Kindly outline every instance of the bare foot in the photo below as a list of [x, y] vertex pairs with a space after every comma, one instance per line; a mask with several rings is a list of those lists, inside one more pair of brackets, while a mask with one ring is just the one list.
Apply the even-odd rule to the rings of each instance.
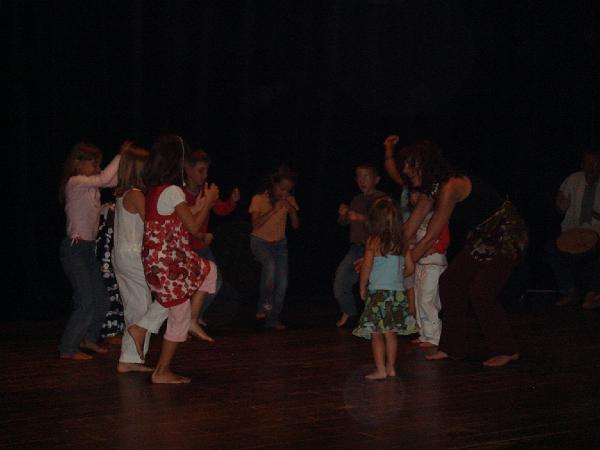
[[67, 353], [60, 353], [59, 355], [60, 359], [69, 359], [78, 361], [89, 360], [93, 359], [93, 356], [85, 353], [83, 352], [76, 352], [71, 354]]
[[189, 334], [198, 339], [201, 340], [209, 342], [214, 342], [214, 339], [209, 336], [202, 328], [199, 324], [192, 322], [191, 326], [190, 324]]
[[519, 360], [519, 355], [520, 354], [516, 353], [511, 355], [501, 355], [495, 356], [483, 362], [483, 365], [487, 367], [500, 367], [506, 365], [511, 362]]
[[389, 367], [391, 368], [386, 368], [386, 373], [388, 377], [395, 377], [396, 375], [395, 367]]
[[84, 341], [80, 343], [80, 348], [92, 351], [96, 353], [103, 354], [108, 353], [108, 349], [97, 344], [93, 342], [88, 341]]
[[204, 327], [206, 327], [208, 325], [206, 321], [201, 318], [198, 318], [198, 324]]
[[257, 312], [255, 316], [256, 320], [264, 320], [266, 318], [266, 314], [263, 312]]
[[344, 313], [343, 312], [340, 318], [336, 323], [336, 326], [339, 327], [343, 327], [347, 322], [350, 317], [348, 314]]
[[137, 353], [141, 360], [144, 360], [143, 346], [147, 330], [144, 328], [136, 324], [133, 324], [127, 328], [127, 332], [129, 333], [133, 340], [135, 344]]
[[122, 341], [122, 336], [120, 335], [114, 335], [116, 336], [111, 336], [104, 338], [104, 342], [111, 345], [121, 345]]
[[446, 353], [438, 350], [434, 353], [425, 357], [428, 360], [441, 360], [446, 359], [450, 356]]
[[410, 343], [414, 345], [418, 345], [422, 343], [423, 341], [420, 340], [420, 338], [418, 338], [410, 340]]
[[432, 348], [436, 346], [432, 343], [427, 341], [422, 341], [424, 342], [420, 342], [419, 345], [420, 348]]
[[277, 331], [282, 331], [286, 329], [286, 327], [283, 323], [279, 322], [272, 327]]
[[170, 371], [168, 372], [164, 372], [160, 374], [153, 373], [152, 378], [152, 383], [157, 384], [186, 384], [191, 382], [191, 378], [180, 376]]
[[365, 376], [366, 379], [371, 380], [381, 380], [386, 378], [387, 376], [387, 374], [384, 370], [383, 372], [379, 371], [376, 371], [372, 373]]
[[117, 373], [140, 372], [150, 372], [154, 371], [154, 368], [149, 367], [139, 363], [127, 363], [119, 362], [117, 366]]

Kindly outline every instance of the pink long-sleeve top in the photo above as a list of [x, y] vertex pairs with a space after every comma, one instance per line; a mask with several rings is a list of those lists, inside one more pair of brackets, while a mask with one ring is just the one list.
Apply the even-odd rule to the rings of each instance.
[[100, 188], [113, 187], [117, 185], [117, 173], [121, 155], [117, 155], [100, 174], [91, 176], [77, 175], [70, 178], [65, 187], [65, 211], [67, 220], [66, 227], [67, 236], [72, 239], [91, 240], [95, 240], [97, 235], [99, 223], [101, 204]]

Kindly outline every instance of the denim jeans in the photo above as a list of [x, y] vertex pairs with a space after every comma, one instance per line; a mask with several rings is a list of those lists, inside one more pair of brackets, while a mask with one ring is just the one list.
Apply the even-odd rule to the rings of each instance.
[[222, 276], [215, 257], [209, 245], [195, 252], [199, 255], [199, 256], [207, 260], [214, 262], [217, 268], [217, 279], [216, 290], [214, 294], [208, 294], [205, 298], [200, 314], [200, 318], [202, 318], [205, 312], [212, 303], [217, 295], [222, 285]]
[[354, 261], [364, 256], [364, 244], [352, 243], [347, 253], [338, 266], [335, 275], [333, 288], [335, 298], [339, 305], [342, 312], [352, 317], [357, 314], [356, 301], [353, 291], [353, 286], [359, 281], [359, 275], [355, 270], [353, 264]]
[[94, 343], [98, 341], [106, 314], [109, 308], [109, 297], [100, 272], [100, 264], [96, 255], [96, 241], [80, 241], [73, 244], [70, 238], [65, 238], [62, 242], [60, 248], [60, 259], [63, 269], [71, 284], [73, 291], [73, 310], [64, 330], [59, 349], [61, 353], [72, 354], [79, 351], [79, 345], [84, 339]]
[[262, 265], [260, 287], [260, 292], [257, 307], [257, 312], [265, 312], [267, 316], [265, 324], [266, 327], [273, 327], [279, 323], [279, 316], [282, 310], [287, 288], [288, 280], [288, 257], [287, 242], [285, 239], [278, 241], [270, 242], [251, 235], [250, 240], [252, 253], [254, 254], [256, 260]]

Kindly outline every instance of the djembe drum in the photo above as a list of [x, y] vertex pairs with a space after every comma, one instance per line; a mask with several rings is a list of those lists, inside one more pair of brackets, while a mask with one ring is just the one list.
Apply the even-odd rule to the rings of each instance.
[[566, 256], [573, 260], [574, 263], [583, 262], [591, 259], [597, 255], [599, 240], [598, 234], [593, 230], [589, 228], [574, 228], [563, 231], [556, 240], [557, 249]]

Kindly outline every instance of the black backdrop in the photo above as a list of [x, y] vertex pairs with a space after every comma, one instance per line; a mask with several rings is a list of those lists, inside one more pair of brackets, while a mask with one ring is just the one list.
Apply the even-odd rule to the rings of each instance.
[[[564, 176], [577, 169], [581, 148], [598, 145], [598, 45], [598, 8], [595, 1], [556, 1], [452, 2], [420, 0], [323, 1], [149, 2], [134, 0], [129, 2], [19, 1], [3, 3], [9, 38], [7, 65], [9, 89], [9, 139], [4, 163], [10, 218], [6, 220], [6, 309], [22, 316], [68, 309], [68, 288], [58, 262], [57, 248], [64, 231], [64, 217], [57, 200], [57, 185], [65, 156], [75, 142], [86, 139], [99, 145], [109, 161], [123, 139], [133, 139], [146, 147], [161, 133], [176, 133], [212, 155], [211, 178], [219, 183], [225, 196], [234, 184], [242, 188], [242, 204], [233, 218], [214, 222], [218, 229], [244, 229], [248, 201], [265, 171], [284, 161], [299, 172], [297, 195], [302, 211], [303, 229], [291, 237], [291, 294], [329, 294], [334, 269], [345, 249], [347, 232], [335, 225], [338, 204], [354, 195], [353, 166], [362, 161], [381, 163], [382, 141], [388, 133], [399, 133], [404, 141], [425, 136], [440, 143], [451, 161], [481, 175], [511, 196], [530, 224], [533, 239], [528, 262], [536, 269], [529, 283], [547, 283], [534, 275], [544, 271], [540, 245], [557, 231], [558, 218], [552, 210], [554, 191]], [[381, 188], [394, 189], [385, 176]]]

